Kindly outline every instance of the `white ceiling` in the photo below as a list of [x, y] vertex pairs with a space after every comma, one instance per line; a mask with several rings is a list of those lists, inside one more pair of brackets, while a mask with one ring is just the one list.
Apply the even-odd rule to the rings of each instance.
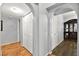
[[72, 9], [68, 8], [67, 8], [61, 7], [63, 8], [59, 8], [56, 10], [54, 15], [57, 15], [69, 12], [74, 11]]
[[46, 9], [47, 8], [55, 4], [56, 3], [39, 3], [39, 5], [40, 13], [44, 13]]
[[[2, 9], [1, 13], [2, 11], [1, 15], [2, 17], [15, 18], [19, 18], [23, 16], [29, 12], [31, 11], [29, 7], [24, 3], [3, 3], [2, 5]], [[18, 13], [12, 12], [11, 9], [13, 7], [19, 8], [22, 12], [21, 14], [20, 12]]]
[[70, 11], [72, 12], [69, 12], [62, 14], [64, 19], [64, 23], [65, 22], [71, 19], [77, 19], [77, 15], [75, 11]]
[[40, 3], [38, 4], [42, 7], [40, 8], [44, 8], [44, 9], [49, 7], [57, 3]]

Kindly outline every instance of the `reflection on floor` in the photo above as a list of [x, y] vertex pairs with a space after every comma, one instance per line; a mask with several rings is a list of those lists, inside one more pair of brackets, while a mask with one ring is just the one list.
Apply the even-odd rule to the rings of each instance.
[[20, 43], [12, 43], [14, 44], [10, 44], [8, 45], [2, 46], [2, 55], [5, 56], [32, 56], [32, 55], [27, 49], [20, 45]]
[[74, 41], [64, 40], [66, 41], [64, 41], [57, 46], [52, 52], [53, 53], [48, 56], [51, 56], [55, 55], [58, 56], [76, 56], [77, 54], [77, 43]]

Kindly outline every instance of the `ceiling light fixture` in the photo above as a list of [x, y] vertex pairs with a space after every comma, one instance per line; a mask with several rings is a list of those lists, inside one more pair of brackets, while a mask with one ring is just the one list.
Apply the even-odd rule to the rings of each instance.
[[23, 13], [23, 12], [20, 8], [14, 7], [12, 7], [11, 10], [12, 12], [19, 13]]

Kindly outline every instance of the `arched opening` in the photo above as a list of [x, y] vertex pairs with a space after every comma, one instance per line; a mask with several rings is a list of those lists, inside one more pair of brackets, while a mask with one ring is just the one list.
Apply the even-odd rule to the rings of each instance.
[[1, 36], [1, 43], [2, 55], [5, 56], [11, 56], [9, 55], [16, 56], [32, 56], [33, 54], [33, 22], [34, 14], [31, 4], [19, 3], [3, 3], [1, 7], [1, 19], [3, 23], [1, 24], [3, 24], [1, 34], [2, 38]]
[[49, 32], [50, 36], [49, 34], [49, 42], [52, 44], [49, 44], [49, 49], [52, 50], [51, 55], [64, 56], [70, 56], [77, 55], [77, 37], [78, 39], [77, 34], [78, 30], [76, 29], [78, 29], [77, 24], [78, 16], [77, 18], [78, 14], [76, 13], [77, 11], [73, 8], [75, 7], [71, 5], [73, 4], [61, 4], [63, 3], [59, 4], [58, 7], [56, 4], [56, 7], [51, 7], [50, 9], [50, 7], [47, 9], [49, 14], [48, 18], [50, 19], [49, 24], [50, 27]]

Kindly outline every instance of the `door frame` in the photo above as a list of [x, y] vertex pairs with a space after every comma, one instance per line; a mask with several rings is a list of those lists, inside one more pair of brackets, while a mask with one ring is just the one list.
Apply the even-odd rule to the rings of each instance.
[[[33, 54], [31, 55], [36, 56], [40, 55], [39, 54], [39, 19], [38, 14], [39, 16], [38, 11], [39, 11], [38, 8], [39, 10], [38, 5], [31, 3], [25, 3], [31, 10], [31, 11], [33, 14], [33, 42], [32, 46], [33, 44], [32, 50], [33, 48]], [[21, 33], [20, 37], [22, 38], [20, 41], [22, 41], [21, 45], [22, 44], [23, 45], [23, 39], [22, 33]], [[22, 32], [22, 26], [21, 24], [20, 27], [20, 31]], [[22, 18], [19, 19], [21, 20], [20, 23], [22, 24]]]

